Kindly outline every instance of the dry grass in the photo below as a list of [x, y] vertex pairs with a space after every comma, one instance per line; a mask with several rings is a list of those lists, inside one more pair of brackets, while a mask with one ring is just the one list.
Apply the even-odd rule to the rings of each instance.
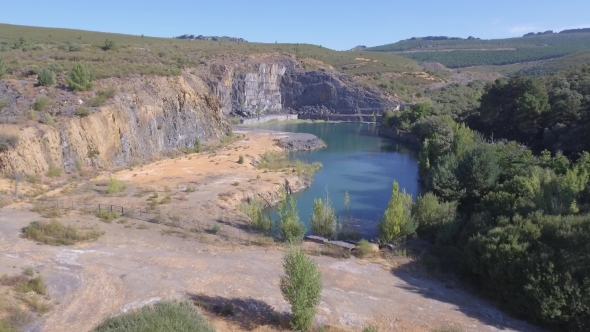
[[48, 222], [42, 222], [34, 221], [22, 230], [22, 235], [23, 237], [40, 243], [59, 246], [60, 245], [71, 245], [80, 242], [93, 241], [105, 233], [94, 229], [81, 230], [75, 227], [64, 225], [55, 219]]

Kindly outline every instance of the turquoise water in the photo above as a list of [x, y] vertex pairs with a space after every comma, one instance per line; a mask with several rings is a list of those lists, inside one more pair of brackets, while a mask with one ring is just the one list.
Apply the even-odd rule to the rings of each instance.
[[352, 123], [281, 123], [258, 126], [263, 128], [281, 131], [311, 133], [325, 141], [328, 148], [313, 151], [295, 152], [290, 155], [297, 159], [323, 163], [323, 168], [314, 175], [312, 185], [309, 189], [295, 194], [300, 218], [309, 228], [309, 222], [315, 198], [325, 197], [327, 191], [334, 207], [340, 216], [344, 215], [344, 196], [347, 191], [350, 197], [350, 212], [355, 222], [355, 228], [365, 237], [375, 236], [376, 224], [386, 207], [391, 195], [391, 187], [394, 180], [415, 199], [420, 192], [417, 156], [417, 151], [406, 144], [377, 136], [378, 126], [374, 124]]

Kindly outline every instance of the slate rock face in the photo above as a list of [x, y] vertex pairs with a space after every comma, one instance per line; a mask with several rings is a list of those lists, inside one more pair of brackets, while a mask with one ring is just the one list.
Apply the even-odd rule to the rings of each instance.
[[349, 77], [334, 71], [323, 70], [311, 71], [300, 71], [296, 69], [293, 63], [287, 63], [260, 64], [256, 70], [251, 70], [241, 74], [237, 69], [231, 76], [231, 88], [224, 84], [220, 84], [217, 90], [226, 113], [243, 117], [250, 117], [281, 112], [304, 114], [367, 114], [380, 113], [387, 109], [394, 109], [397, 104], [375, 88], [370, 86], [357, 83]]

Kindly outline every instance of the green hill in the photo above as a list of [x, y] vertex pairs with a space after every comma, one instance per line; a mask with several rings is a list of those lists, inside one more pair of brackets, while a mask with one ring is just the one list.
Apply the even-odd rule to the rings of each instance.
[[590, 50], [590, 33], [586, 32], [564, 33], [534, 35], [516, 38], [484, 40], [474, 38], [464, 39], [431, 40], [433, 38], [414, 38], [391, 44], [367, 48], [367, 51], [392, 53], [421, 62], [438, 62], [450, 68], [458, 68], [485, 65], [502, 65], [559, 58], [582, 51]]
[[[302, 44], [288, 44], [240, 43], [221, 41], [184, 40], [173, 38], [159, 38], [68, 29], [48, 28], [0, 24], [0, 58], [3, 62], [9, 76], [21, 77], [36, 73], [41, 67], [49, 67], [56, 72], [69, 69], [74, 62], [82, 62], [91, 70], [96, 78], [123, 77], [134, 74], [171, 75], [179, 75], [180, 69], [195, 66], [218, 54], [241, 54], [245, 55], [269, 53], [289, 53], [294, 55], [312, 69], [316, 66], [329, 65], [347, 74], [358, 75], [390, 72], [395, 73], [420, 71], [424, 70], [413, 60], [387, 53], [335, 51], [318, 45]], [[115, 41], [116, 49], [104, 50], [105, 39]], [[317, 60], [321, 62], [305, 61], [307, 59]]]

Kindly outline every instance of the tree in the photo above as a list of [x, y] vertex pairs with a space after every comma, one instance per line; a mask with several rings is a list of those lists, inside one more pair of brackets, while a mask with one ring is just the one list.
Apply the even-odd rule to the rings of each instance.
[[387, 207], [378, 226], [380, 242], [386, 243], [401, 239], [406, 236], [414, 234], [417, 226], [411, 215], [412, 197], [405, 192], [405, 188], [401, 193], [399, 190], [399, 184], [394, 181], [392, 187], [392, 195]]
[[419, 235], [433, 237], [440, 227], [452, 221], [455, 217], [457, 204], [454, 202], [446, 202], [440, 203], [435, 195], [429, 192], [419, 197], [412, 207], [412, 216], [418, 225], [417, 231]]
[[281, 200], [278, 206], [279, 225], [281, 236], [287, 243], [301, 242], [307, 230], [305, 226], [299, 219], [296, 203], [293, 197], [283, 192], [285, 199]]
[[327, 194], [324, 200], [322, 198], [314, 199], [313, 210], [311, 218], [311, 230], [312, 234], [321, 236], [329, 238], [333, 237], [336, 231], [337, 221], [338, 218], [336, 212], [332, 206], [331, 207], [331, 202]]
[[74, 66], [66, 78], [67, 83], [73, 90], [78, 91], [85, 91], [89, 90], [93, 87], [91, 74], [87, 68], [83, 64], [78, 62]]
[[306, 331], [312, 326], [314, 317], [321, 299], [321, 294], [323, 287], [321, 274], [315, 262], [314, 262], [306, 256], [301, 248], [291, 247], [285, 255], [283, 264], [285, 275], [281, 276], [280, 281], [280, 288], [284, 298], [290, 303], [292, 314], [290, 323], [293, 330], [300, 331]]
[[430, 174], [428, 186], [433, 193], [444, 201], [448, 202], [461, 200], [465, 193], [465, 189], [461, 187], [456, 175], [456, 173], [458, 166], [458, 161], [454, 154], [447, 154], [441, 158]]
[[50, 86], [55, 84], [55, 74], [50, 70], [46, 68], [42, 68], [38, 74], [38, 85], [43, 86]]
[[501, 170], [498, 164], [498, 159], [494, 152], [492, 147], [488, 144], [481, 144], [474, 149], [468, 152], [463, 160], [459, 163], [457, 171], [457, 177], [462, 187], [466, 189], [466, 195], [472, 197], [479, 198], [485, 195], [496, 183], [500, 174]]

